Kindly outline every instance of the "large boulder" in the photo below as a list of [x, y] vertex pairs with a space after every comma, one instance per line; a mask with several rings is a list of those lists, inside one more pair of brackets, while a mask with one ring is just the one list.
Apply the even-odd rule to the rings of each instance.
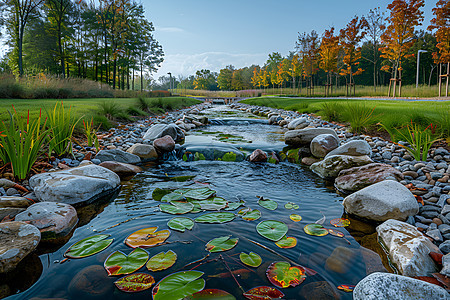
[[99, 167], [100, 166], [108, 169], [119, 175], [119, 177], [123, 179], [131, 177], [137, 174], [138, 173], [143, 171], [143, 169], [137, 166], [129, 164], [119, 162], [115, 161], [106, 161], [101, 163], [100, 163]]
[[427, 238], [422, 233], [418, 231], [416, 227], [404, 222], [391, 219], [376, 227], [376, 232], [377, 230], [379, 240], [384, 244], [388, 251], [391, 260], [402, 275], [413, 277], [416, 276], [427, 276], [428, 274], [438, 272], [438, 270], [434, 262], [429, 255], [430, 252], [435, 252], [440, 253], [439, 249]]
[[356, 166], [360, 166], [368, 164], [374, 162], [367, 156], [359, 156], [337, 155], [327, 157], [323, 160], [319, 162], [315, 163], [310, 166], [311, 170], [318, 175], [323, 178], [329, 179], [337, 177], [340, 171], [351, 168]]
[[175, 148], [175, 142], [173, 138], [169, 135], [166, 135], [153, 141], [153, 147], [160, 153], [172, 152]]
[[343, 206], [348, 213], [363, 218], [380, 222], [392, 219], [404, 221], [410, 216], [416, 215], [419, 211], [419, 207], [417, 201], [412, 193], [403, 185], [395, 181], [389, 180], [385, 180], [369, 186], [346, 197], [343, 202]]
[[84, 203], [88, 203], [100, 197], [113, 192], [117, 189], [120, 184], [120, 179], [118, 175], [108, 169], [93, 164], [89, 164], [83, 166], [55, 172], [49, 172], [36, 175], [30, 178], [29, 183], [33, 189], [39, 201], [67, 203], [73, 205]]
[[136, 155], [124, 151], [119, 149], [112, 149], [110, 150], [103, 150], [99, 151], [95, 157], [95, 158], [100, 160], [101, 162], [108, 161], [115, 161], [123, 163], [134, 164], [140, 163], [141, 161], [140, 157]]
[[25, 211], [17, 215], [15, 219], [17, 221], [21, 221], [29, 223], [39, 229], [41, 233], [41, 240], [50, 243], [64, 243], [69, 239], [78, 221], [77, 213], [74, 207], [68, 204], [51, 202], [39, 202], [31, 206]]
[[252, 162], [266, 162], [267, 160], [267, 154], [263, 151], [261, 149], [257, 149], [253, 151], [249, 158], [249, 161]]
[[313, 156], [317, 157], [318, 158], [322, 158], [326, 156], [329, 152], [335, 149], [339, 146], [339, 141], [334, 135], [330, 134], [322, 134], [313, 138], [310, 145], [310, 150]]
[[138, 143], [131, 146], [131, 147], [126, 150], [126, 152], [139, 156], [143, 161], [150, 160], [156, 160], [158, 159], [158, 155], [155, 149], [152, 145]]
[[22, 222], [15, 221], [11, 222], [0, 223], [0, 273], [5, 273], [14, 269], [20, 261], [34, 250], [40, 242], [41, 237], [41, 233], [35, 226]]
[[370, 157], [372, 154], [372, 150], [369, 144], [364, 140], [353, 140], [333, 150], [327, 154], [326, 158], [330, 156], [337, 155], [363, 156], [366, 155]]
[[387, 273], [376, 272], [369, 275], [360, 281], [356, 286], [353, 292], [353, 300], [379, 300], [383, 299], [398, 300], [415, 300], [419, 299], [438, 300], [442, 300], [449, 299], [449, 294], [441, 287], [421, 280], [399, 275]]
[[346, 170], [341, 171], [335, 181], [335, 187], [339, 190], [343, 192], [348, 193], [354, 192], [378, 182], [389, 180], [400, 181], [404, 179], [403, 174], [398, 170], [391, 166], [387, 164], [376, 163], [372, 163], [363, 166], [351, 168]]
[[13, 208], [11, 207], [18, 208], [26, 208], [32, 205], [33, 203], [34, 202], [24, 197], [14, 196], [3, 196], [1, 197], [0, 198], [0, 208]]
[[309, 123], [305, 117], [299, 117], [301, 118], [297, 118], [289, 122], [288, 126], [287, 126], [289, 130], [293, 130], [302, 129], [308, 126], [309, 124]]
[[324, 134], [330, 134], [334, 136], [338, 139], [336, 132], [332, 129], [328, 128], [304, 128], [306, 129], [292, 130], [285, 133], [285, 143], [294, 146], [298, 146], [309, 145], [314, 138], [319, 135]]
[[181, 128], [174, 124], [156, 124], [149, 128], [143, 137], [144, 142], [148, 143], [152, 143], [155, 139], [168, 135], [172, 137], [175, 142], [180, 142], [184, 140], [185, 139], [185, 135]]

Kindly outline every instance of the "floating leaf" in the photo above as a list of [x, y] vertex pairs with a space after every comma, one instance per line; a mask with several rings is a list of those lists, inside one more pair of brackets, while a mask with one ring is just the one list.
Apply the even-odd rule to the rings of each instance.
[[149, 289], [155, 282], [154, 278], [151, 275], [143, 273], [134, 273], [121, 278], [114, 282], [117, 288], [122, 291], [131, 293], [138, 292]]
[[309, 235], [316, 236], [324, 236], [328, 234], [329, 233], [327, 229], [325, 229], [322, 225], [313, 223], [314, 224], [309, 224], [304, 227], [304, 231]]
[[341, 285], [337, 287], [339, 289], [344, 291], [345, 292], [352, 292], [354, 290], [355, 286], [356, 285]]
[[205, 273], [198, 271], [181, 271], [167, 276], [160, 281], [152, 290], [153, 300], [185, 299], [184, 298], [202, 290], [205, 285], [205, 280], [200, 277]]
[[291, 220], [295, 222], [298, 222], [302, 220], [302, 217], [300, 215], [296, 214], [291, 214], [290, 217]]
[[220, 210], [224, 208], [228, 205], [228, 203], [225, 199], [218, 197], [214, 197], [214, 198], [201, 201], [199, 201], [200, 208], [203, 210]]
[[288, 229], [287, 225], [280, 221], [269, 220], [267, 221], [263, 221], [259, 223], [256, 227], [257, 232], [262, 236], [266, 238], [275, 242], [276, 242], [282, 238], [287, 233]]
[[161, 201], [162, 198], [166, 195], [171, 193], [173, 191], [169, 189], [165, 189], [157, 188], [152, 192], [152, 199], [156, 201]]
[[278, 203], [270, 199], [265, 199], [261, 197], [258, 201], [258, 204], [264, 208], [268, 209], [269, 210], [276, 210], [277, 206], [278, 208]]
[[162, 202], [166, 202], [177, 201], [185, 199], [185, 198], [182, 194], [178, 194], [178, 193], [173, 192], [168, 194], [167, 194], [162, 197], [160, 201]]
[[336, 227], [346, 227], [350, 225], [350, 220], [343, 218], [337, 218], [330, 221], [330, 223]]
[[185, 217], [176, 217], [172, 219], [171, 219], [167, 224], [170, 229], [179, 231], [184, 232], [187, 228], [187, 230], [191, 230], [192, 229], [194, 225], [194, 221], [192, 219]]
[[340, 231], [331, 229], [326, 229], [331, 235], [342, 238], [343, 237], [346, 235]]
[[90, 256], [98, 253], [102, 251], [108, 247], [113, 242], [114, 238], [107, 239], [111, 235], [95, 235], [81, 240], [69, 247], [65, 253], [64, 256], [68, 258], [82, 258]]
[[217, 192], [207, 187], [203, 187], [205, 188], [192, 189], [188, 188], [175, 190], [174, 192], [177, 193], [181, 194], [185, 197], [188, 198], [195, 200], [205, 200], [209, 198], [214, 195]]
[[234, 220], [235, 218], [235, 214], [228, 212], [215, 212], [213, 213], [208, 213], [200, 216], [195, 219], [195, 222], [202, 223], [220, 223], [218, 224], [229, 222]]
[[238, 238], [229, 238], [232, 236], [225, 236], [213, 239], [207, 243], [206, 248], [206, 250], [213, 253], [216, 252], [220, 252], [229, 250], [236, 246], [238, 242]]
[[161, 252], [150, 258], [146, 265], [147, 269], [154, 272], [163, 270], [167, 269], [172, 266], [175, 262], [177, 258], [177, 257], [176, 253], [171, 250], [170, 250], [166, 252]]
[[278, 247], [286, 249], [292, 248], [296, 246], [297, 244], [297, 239], [294, 237], [287, 237], [285, 236], [277, 242], [275, 243]]
[[194, 207], [193, 203], [177, 201], [173, 201], [169, 203], [171, 204], [160, 204], [159, 207], [162, 212], [165, 212], [171, 214], [185, 214], [191, 212]]
[[150, 228], [145, 228], [137, 231], [128, 236], [125, 241], [125, 244], [132, 248], [143, 247], [151, 247], [159, 244], [164, 242], [170, 235], [170, 230], [166, 230], [156, 231], [159, 227], [148, 227]]
[[232, 295], [225, 291], [217, 289], [206, 289], [184, 298], [185, 300], [200, 299], [210, 299], [229, 300], [235, 300], [236, 298]]
[[114, 252], [108, 257], [104, 263], [104, 266], [109, 276], [116, 275], [126, 275], [134, 272], [144, 266], [148, 259], [149, 255], [146, 251], [140, 248], [135, 248], [127, 257], [123, 252], [119, 251]]
[[286, 203], [284, 207], [285, 207], [285, 208], [290, 210], [291, 209], [299, 209], [299, 205], [296, 204], [292, 202], [287, 202], [289, 203]]
[[238, 202], [228, 202], [228, 207], [224, 209], [228, 211], [239, 209], [238, 208], [245, 205], [245, 201], [242, 200]]
[[261, 212], [258, 210], [257, 209], [253, 210], [246, 210], [244, 209], [238, 212], [240, 213], [237, 214], [241, 215], [242, 219], [246, 220], [247, 221], [251, 221], [258, 220], [261, 216]]
[[262, 261], [261, 257], [257, 254], [253, 252], [251, 252], [248, 254], [247, 254], [243, 252], [241, 253], [240, 254], [240, 260], [245, 264], [252, 267], [258, 267], [262, 262]]
[[305, 271], [302, 267], [296, 266], [291, 266], [289, 262], [282, 261], [280, 262], [275, 262], [271, 264], [268, 268], [266, 272], [267, 277], [272, 284], [278, 287], [285, 288], [290, 287], [290, 286], [294, 287], [302, 283], [306, 278]]
[[268, 300], [275, 299], [281, 299], [285, 296], [282, 292], [275, 288], [266, 286], [259, 286], [261, 287], [256, 287], [248, 291], [243, 294], [247, 299], [254, 300], [260, 300], [264, 299]]

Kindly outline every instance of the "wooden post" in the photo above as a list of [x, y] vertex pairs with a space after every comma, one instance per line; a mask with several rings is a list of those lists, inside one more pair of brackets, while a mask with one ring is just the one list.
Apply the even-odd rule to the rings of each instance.
[[439, 86], [439, 97], [441, 97], [441, 91], [442, 79], [441, 75], [442, 77], [442, 64], [439, 64], [439, 84], [438, 82]]
[[402, 80], [402, 70], [399, 70], [399, 97], [401, 97]]
[[391, 93], [392, 79], [392, 77], [390, 80], [388, 92], [388, 97], [390, 97]]
[[449, 73], [450, 63], [447, 63], [447, 67], [446, 82], [446, 97], [448, 97], [448, 93], [449, 79]]

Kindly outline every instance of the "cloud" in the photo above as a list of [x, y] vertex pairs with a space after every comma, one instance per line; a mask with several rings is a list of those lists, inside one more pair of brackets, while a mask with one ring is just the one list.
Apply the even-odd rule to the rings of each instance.
[[177, 27], [156, 27], [156, 31], [168, 33], [184, 33], [185, 31], [184, 29]]

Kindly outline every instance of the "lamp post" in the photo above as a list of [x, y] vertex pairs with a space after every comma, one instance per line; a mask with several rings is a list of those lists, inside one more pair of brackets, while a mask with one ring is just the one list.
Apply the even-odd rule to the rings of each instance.
[[172, 90], [172, 73], [170, 72], [166, 73], [170, 76], [169, 86], [169, 90]]
[[416, 83], [416, 89], [418, 89], [419, 79], [419, 69], [420, 57], [420, 53], [425, 53], [429, 51], [423, 50], [418, 50], [417, 61], [417, 66]]

